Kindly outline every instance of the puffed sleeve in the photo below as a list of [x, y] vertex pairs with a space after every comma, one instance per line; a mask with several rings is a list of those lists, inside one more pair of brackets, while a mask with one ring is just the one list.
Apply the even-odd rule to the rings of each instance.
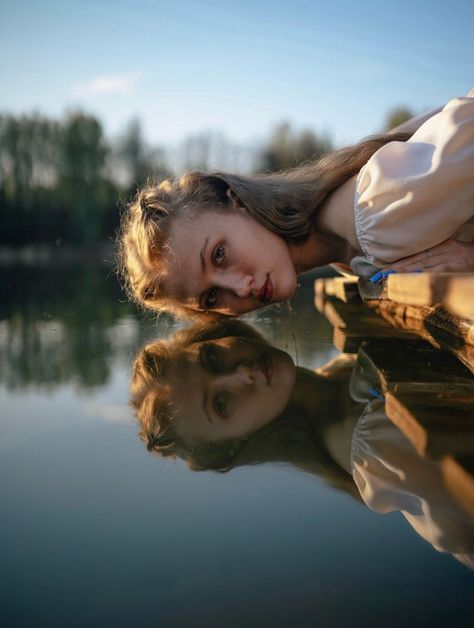
[[360, 171], [357, 182], [355, 198], [355, 227], [361, 249], [369, 262], [378, 265], [383, 265], [434, 246], [451, 237], [467, 241], [473, 241], [474, 227], [467, 225], [474, 217], [474, 89], [468, 96], [451, 100], [443, 110], [425, 122], [407, 142], [390, 142], [377, 151]]
[[400, 511], [417, 533], [439, 551], [452, 553], [459, 560], [470, 567], [474, 567], [474, 523], [471, 516], [451, 493], [445, 481], [440, 462], [426, 457], [420, 456], [411, 442], [387, 417], [384, 410], [384, 401], [376, 400], [368, 403], [353, 433], [351, 447], [351, 469], [353, 477], [362, 498], [369, 508], [380, 513]]

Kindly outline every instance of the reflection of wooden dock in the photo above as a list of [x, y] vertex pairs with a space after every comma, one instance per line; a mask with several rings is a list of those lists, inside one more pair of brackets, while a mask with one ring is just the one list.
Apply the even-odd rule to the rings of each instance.
[[379, 384], [386, 401], [386, 413], [413, 443], [420, 455], [439, 460], [445, 483], [452, 494], [470, 514], [474, 512], [474, 276], [416, 274], [412, 275], [391, 275], [381, 285], [350, 278], [320, 279], [315, 282], [315, 305], [334, 326], [334, 344], [339, 350], [358, 354], [358, 362]]

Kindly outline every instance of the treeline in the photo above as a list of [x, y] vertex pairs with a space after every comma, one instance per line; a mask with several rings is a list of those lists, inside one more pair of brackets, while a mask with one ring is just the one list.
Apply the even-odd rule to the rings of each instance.
[[[0, 204], [2, 217], [0, 235], [0, 244], [21, 245], [30, 243], [65, 244], [88, 246], [113, 234], [118, 221], [118, 198], [128, 191], [113, 172], [112, 164], [120, 155], [121, 145], [114, 151], [105, 138], [101, 124], [95, 117], [82, 113], [74, 113], [59, 121], [36, 115], [17, 117], [6, 115], [0, 116]], [[135, 161], [142, 159], [143, 148], [136, 137], [136, 145], [127, 147]]]
[[62, 384], [69, 383], [80, 389], [103, 386], [118, 365], [128, 370], [131, 358], [145, 341], [160, 335], [166, 336], [169, 320], [166, 316], [134, 318], [136, 310], [125, 298], [114, 275], [106, 276], [101, 266], [85, 263], [71, 265], [53, 264], [47, 269], [33, 266], [0, 266], [0, 280], [7, 296], [0, 300], [1, 349], [0, 384], [10, 390], [29, 388], [51, 390]]
[[95, 244], [113, 238], [118, 225], [121, 207], [132, 197], [137, 187], [149, 178], [159, 180], [183, 169], [205, 169], [215, 168], [264, 172], [281, 170], [322, 155], [333, 149], [331, 139], [326, 135], [318, 136], [311, 130], [295, 132], [287, 122], [277, 126], [264, 145], [242, 157], [242, 150], [220, 134], [211, 132], [198, 134], [187, 139], [174, 154], [149, 146], [143, 137], [139, 121], [133, 120], [120, 138], [113, 142], [106, 138], [100, 120], [89, 114], [75, 111], [58, 120], [35, 114], [20, 116], [0, 114], [0, 245], [18, 246], [37, 244], [90, 248]]

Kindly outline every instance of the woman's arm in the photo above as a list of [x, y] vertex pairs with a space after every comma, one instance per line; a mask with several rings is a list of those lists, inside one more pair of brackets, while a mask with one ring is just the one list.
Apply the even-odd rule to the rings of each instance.
[[398, 272], [412, 272], [420, 270], [427, 272], [474, 272], [474, 243], [461, 242], [453, 239], [449, 239], [437, 245], [414, 255], [403, 258], [392, 264], [386, 266], [381, 270], [387, 270], [392, 269]]

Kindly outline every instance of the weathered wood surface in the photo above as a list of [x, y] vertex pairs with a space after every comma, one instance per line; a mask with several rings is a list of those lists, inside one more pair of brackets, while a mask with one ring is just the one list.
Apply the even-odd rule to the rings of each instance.
[[381, 387], [384, 392], [402, 387], [405, 392], [411, 391], [415, 392], [428, 391], [434, 394], [447, 390], [456, 390], [460, 393], [465, 392], [474, 396], [474, 378], [471, 372], [450, 353], [446, 351], [434, 349], [427, 341], [420, 339], [404, 339], [401, 343], [399, 339], [388, 338], [383, 340], [367, 340], [361, 344], [358, 354], [358, 362], [367, 372], [372, 377], [378, 379]]
[[461, 318], [474, 320], [474, 273], [397, 273], [390, 275], [384, 280], [375, 284], [366, 279], [358, 279], [359, 292], [363, 300], [386, 299], [405, 304], [421, 306], [431, 306], [440, 305], [452, 315]]
[[359, 279], [357, 283], [360, 294], [363, 300], [386, 299], [409, 305], [431, 306], [440, 305], [452, 315], [462, 319], [463, 318], [474, 322], [474, 273], [396, 273], [375, 284], [367, 279]]
[[398, 329], [412, 332], [429, 341], [434, 347], [446, 349], [454, 354], [459, 359], [474, 373], [474, 328], [469, 322], [452, 316], [440, 306], [415, 306], [398, 303], [387, 300], [366, 302], [369, 306], [388, 322]]
[[466, 319], [474, 320], [474, 274], [461, 274], [452, 277], [446, 288], [442, 303], [447, 310], [453, 314]]
[[361, 301], [357, 281], [352, 278], [342, 277], [335, 277], [335, 278], [315, 280], [318, 282], [322, 282], [320, 284], [327, 296], [334, 297], [344, 302], [357, 301]]
[[474, 471], [474, 390], [468, 391], [464, 389], [448, 388], [443, 391], [431, 392], [428, 387], [424, 390], [415, 391], [400, 384], [386, 394], [386, 412], [389, 417], [411, 440], [420, 454], [437, 458], [447, 454], [457, 454], [464, 458], [471, 458], [472, 466], [471, 471]]
[[438, 273], [411, 273], [409, 274], [398, 274], [390, 275], [387, 279], [387, 298], [402, 303], [427, 306], [440, 304], [453, 314], [461, 318], [474, 318], [474, 274]]
[[[445, 275], [422, 274], [391, 275], [379, 284], [373, 284], [367, 280], [343, 278], [345, 290], [353, 290], [356, 282], [364, 303], [394, 328], [398, 330], [398, 334], [383, 327], [367, 314], [354, 296], [350, 302], [342, 302], [337, 306], [337, 299], [333, 296], [339, 292], [333, 285], [334, 280], [339, 283], [339, 278], [319, 280], [315, 281], [315, 306], [325, 314], [334, 327], [334, 344], [341, 351], [356, 352], [361, 342], [366, 338], [388, 336], [404, 337], [401, 333], [417, 335], [429, 341], [434, 347], [448, 349], [474, 373], [474, 320], [461, 318], [449, 312], [440, 305], [412, 305], [387, 298], [389, 284], [393, 277], [404, 285], [414, 287], [417, 281], [436, 298], [441, 294], [441, 284], [445, 289], [444, 295], [446, 300], [457, 291], [458, 297], [462, 286], [466, 287], [474, 276]], [[419, 300], [431, 300], [424, 297]], [[383, 329], [388, 331], [385, 335]]]
[[360, 343], [371, 338], [382, 338], [393, 337], [402, 339], [417, 337], [415, 332], [395, 328], [390, 321], [386, 321], [373, 309], [356, 297], [351, 298], [350, 302], [343, 301], [333, 296], [328, 295], [326, 281], [332, 282], [332, 280], [316, 280], [315, 285], [315, 306], [328, 320], [334, 328], [333, 337], [333, 343], [339, 350], [348, 353], [357, 353]]

